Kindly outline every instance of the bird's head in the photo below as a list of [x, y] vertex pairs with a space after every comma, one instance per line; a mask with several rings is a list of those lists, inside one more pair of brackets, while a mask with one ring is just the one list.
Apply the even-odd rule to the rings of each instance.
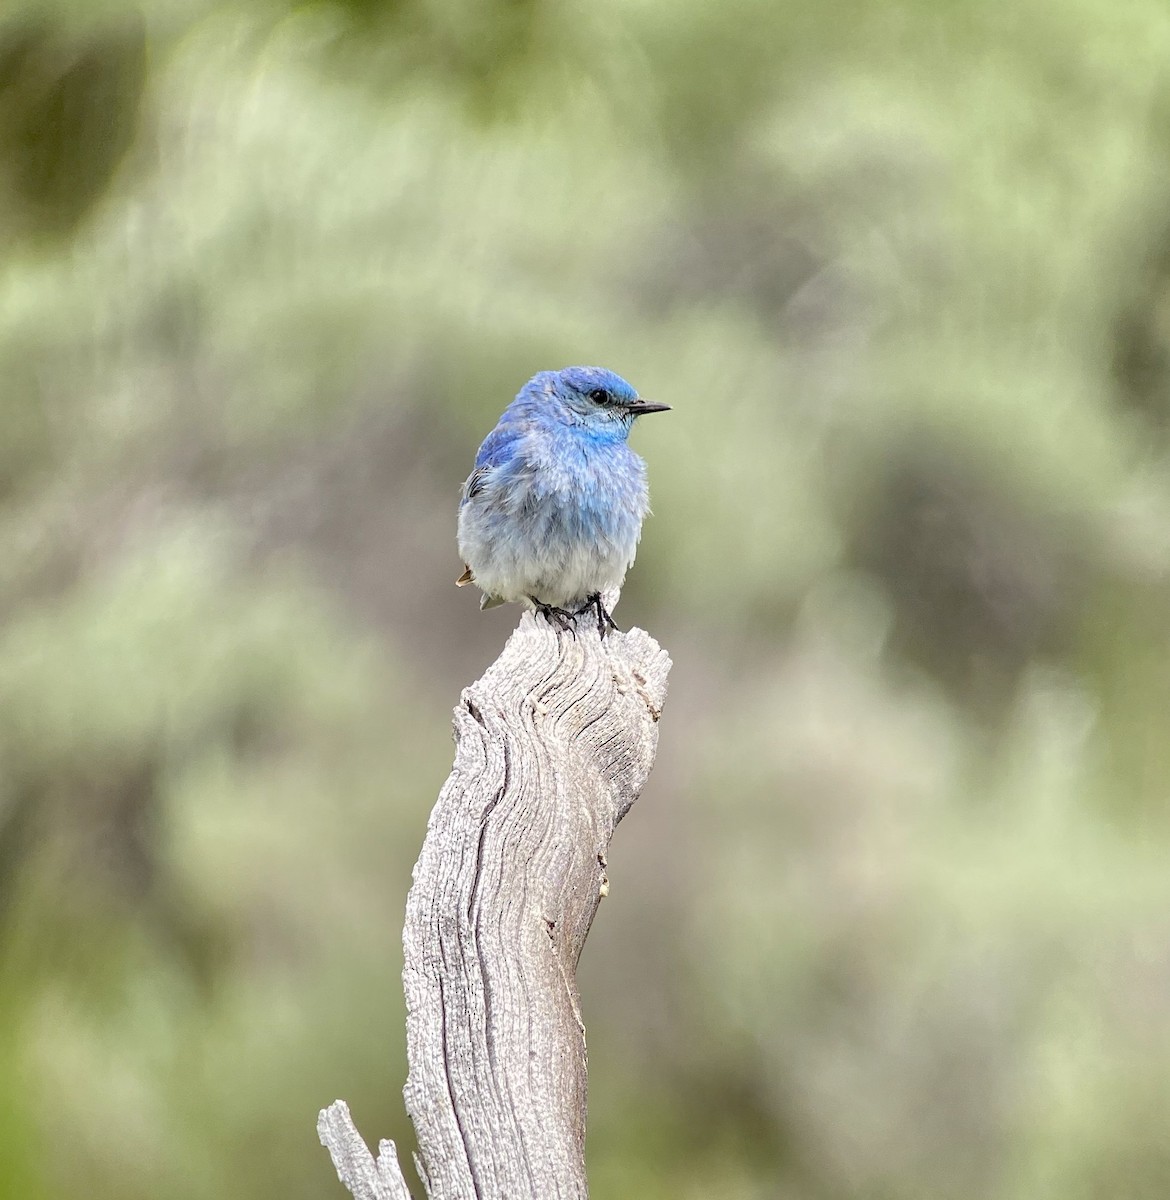
[[557, 404], [566, 419], [599, 433], [611, 432], [615, 435], [624, 437], [637, 416], [669, 410], [670, 406], [642, 400], [630, 384], [612, 371], [600, 367], [574, 366], [557, 371], [543, 372], [535, 377], [529, 385]]

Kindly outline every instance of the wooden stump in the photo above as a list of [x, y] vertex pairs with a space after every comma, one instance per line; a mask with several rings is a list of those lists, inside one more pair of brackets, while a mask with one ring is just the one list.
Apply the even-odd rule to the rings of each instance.
[[[455, 713], [456, 762], [433, 810], [408, 901], [404, 937], [409, 1075], [404, 1094], [420, 1147], [416, 1161], [431, 1200], [546, 1200], [587, 1195], [584, 1155], [587, 1091], [585, 1040], [575, 976], [576, 966], [599, 902], [608, 890], [607, 851], [615, 827], [638, 797], [653, 764], [670, 658], [640, 629], [602, 639], [587, 619], [574, 631], [558, 632], [533, 613], [525, 613], [501, 655], [480, 680], [464, 690]], [[339, 1100], [319, 1116], [318, 1131], [348, 1189], [362, 1200], [405, 1200], [409, 1196], [392, 1143], [384, 1141], [376, 1164]]]

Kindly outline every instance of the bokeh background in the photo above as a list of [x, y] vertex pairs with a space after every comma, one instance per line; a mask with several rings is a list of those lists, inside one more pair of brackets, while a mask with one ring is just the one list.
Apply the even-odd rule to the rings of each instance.
[[399, 1093], [405, 1076], [400, 931], [410, 869], [451, 757], [449, 714], [460, 690], [494, 658], [517, 617], [455, 589], [454, 503], [480, 438], [534, 370], [580, 362], [608, 365], [675, 410], [638, 426], [657, 508], [617, 616], [652, 630], [675, 660], [656, 773], [611, 848], [611, 889], [581, 963], [591, 1062], [590, 1175], [597, 1199], [1164, 1200], [1170, 1187], [1170, 16], [1165, 0], [590, 0], [148, 0], [4, 0], [0, 40], [0, 1197], [289, 1200], [343, 1196], [313, 1129], [317, 1108], [343, 1095], [366, 1136], [413, 1144]]

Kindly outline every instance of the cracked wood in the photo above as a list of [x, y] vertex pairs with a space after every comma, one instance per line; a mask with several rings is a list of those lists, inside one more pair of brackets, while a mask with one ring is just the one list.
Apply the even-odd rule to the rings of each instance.
[[[613, 830], [640, 793], [652, 765], [670, 661], [641, 629], [601, 639], [592, 627], [562, 634], [527, 612], [497, 661], [463, 693], [455, 714], [456, 762], [430, 818], [408, 902], [404, 936], [409, 1074], [404, 1097], [419, 1140], [418, 1167], [431, 1200], [539, 1200], [587, 1196], [584, 1154], [587, 1088], [585, 1038], [574, 971], [600, 900], [608, 891], [607, 852]], [[333, 1128], [353, 1162], [349, 1119], [333, 1109]]]

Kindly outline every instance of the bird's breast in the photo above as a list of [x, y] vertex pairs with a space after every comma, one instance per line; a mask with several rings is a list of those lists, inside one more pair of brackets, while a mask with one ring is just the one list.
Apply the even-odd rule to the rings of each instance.
[[596, 446], [585, 443], [571, 452], [551, 456], [532, 477], [534, 496], [530, 507], [571, 536], [597, 536], [614, 540], [635, 539], [648, 507], [648, 499], [644, 464], [625, 444]]

